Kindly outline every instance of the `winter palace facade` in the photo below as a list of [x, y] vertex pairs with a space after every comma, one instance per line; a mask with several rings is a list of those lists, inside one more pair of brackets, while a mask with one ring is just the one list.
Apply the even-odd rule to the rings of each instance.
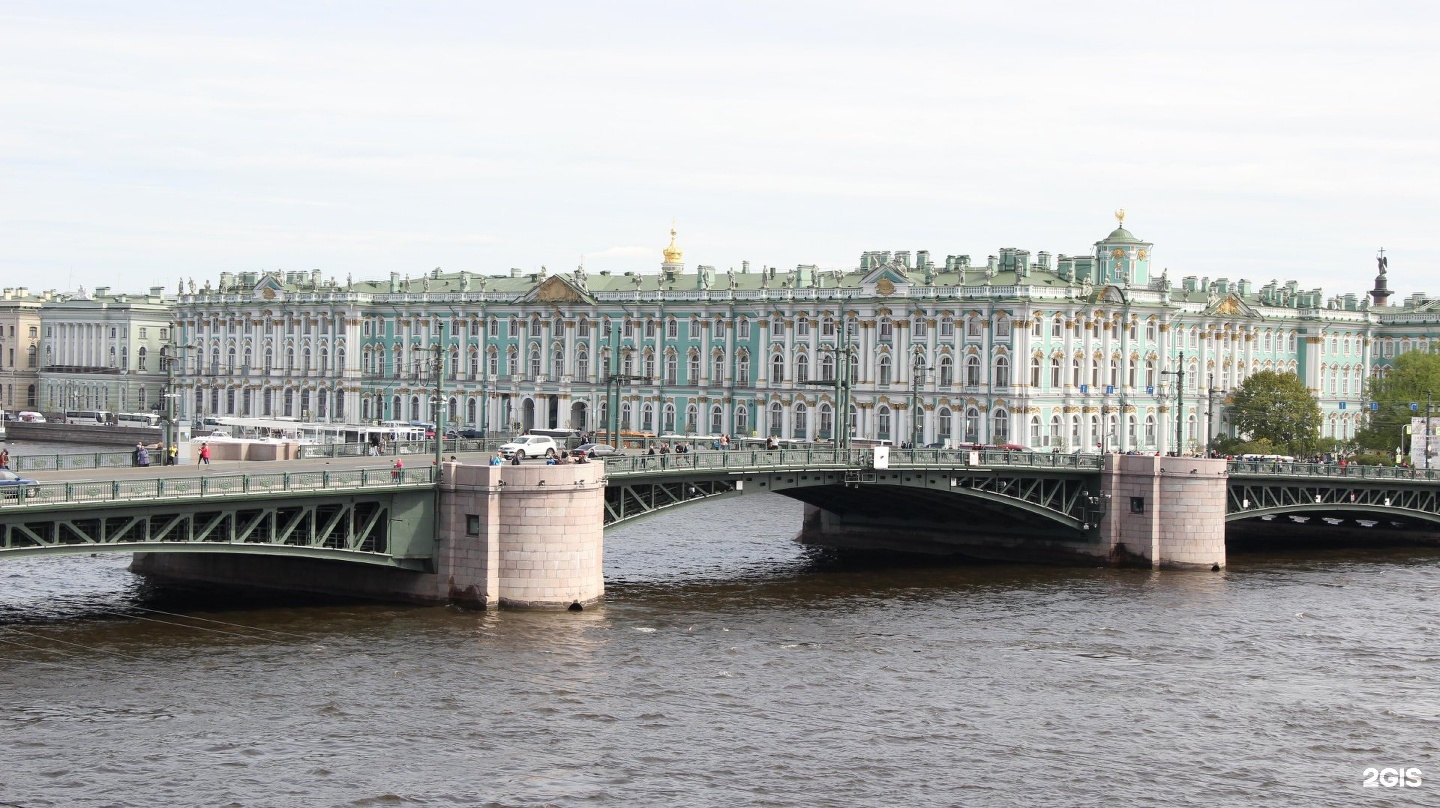
[[[1127, 231], [1120, 211], [1118, 226], [1081, 256], [1005, 248], [981, 261], [919, 252], [866, 252], [853, 270], [716, 268], [700, 265], [688, 271], [673, 231], [657, 272], [432, 272], [417, 278], [336, 282], [311, 273], [221, 273], [217, 287], [185, 288], [174, 302], [174, 341], [185, 360], [175, 377], [182, 417], [235, 415], [329, 421], [431, 420], [437, 391], [449, 424], [499, 434], [536, 427], [603, 429], [611, 400], [617, 401], [622, 429], [655, 434], [764, 436], [825, 441], [845, 417], [858, 437], [895, 442], [1021, 444], [1041, 449], [1171, 451], [1178, 426], [1185, 452], [1227, 429], [1226, 393], [1258, 370], [1294, 371], [1320, 396], [1326, 438], [1341, 444], [1355, 433], [1365, 414], [1365, 380], [1401, 351], [1430, 348], [1439, 313], [1422, 294], [1390, 306], [1383, 263], [1372, 292], [1331, 297], [1288, 283], [1189, 277], [1172, 279], [1152, 268], [1153, 245]], [[841, 414], [833, 381], [840, 362], [850, 362], [851, 406]], [[437, 351], [444, 361], [438, 384], [434, 370]]]

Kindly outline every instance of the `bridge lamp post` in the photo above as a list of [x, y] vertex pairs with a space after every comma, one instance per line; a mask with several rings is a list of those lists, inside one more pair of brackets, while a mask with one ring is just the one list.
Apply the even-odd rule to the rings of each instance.
[[[178, 344], [172, 341], [161, 346], [160, 355], [161, 367], [166, 372], [164, 417], [166, 424], [163, 434], [164, 438], [164, 457], [161, 465], [169, 461], [171, 446], [178, 446], [177, 421], [177, 400], [179, 396], [175, 388], [175, 380], [177, 369], [177, 364], [183, 365], [188, 350], [199, 346], [191, 344]], [[172, 326], [172, 334], [176, 331]]]
[[621, 354], [624, 353], [627, 358], [634, 355], [633, 349], [620, 345], [620, 323], [614, 322], [612, 327], [610, 372], [605, 381], [607, 398], [606, 427], [612, 447], [618, 451], [621, 445], [620, 434], [620, 390], [624, 383], [645, 380], [644, 377], [627, 373], [621, 373]]
[[851, 389], [853, 381], [850, 377], [850, 358], [856, 350], [849, 345], [849, 329], [842, 310], [841, 315], [837, 320], [838, 333], [837, 344], [832, 350], [836, 359], [835, 379], [807, 380], [801, 384], [836, 388], [836, 412], [832, 430], [832, 439], [839, 450], [847, 450], [850, 445], [850, 409]]
[[928, 370], [922, 350], [917, 349], [914, 356], [911, 380], [911, 399], [910, 406], [912, 423], [911, 428], [911, 446], [912, 450], [920, 447], [923, 440], [923, 423], [919, 407], [919, 397], [920, 387]]
[[1161, 376], [1173, 376], [1175, 380], [1173, 388], [1166, 382], [1162, 382], [1160, 389], [1160, 398], [1163, 402], [1169, 398], [1168, 389], [1173, 389], [1173, 396], [1174, 400], [1173, 415], [1175, 423], [1175, 444], [1173, 450], [1170, 454], [1177, 457], [1182, 455], [1183, 444], [1182, 437], [1184, 370], [1184, 352], [1178, 354], [1178, 363], [1175, 370], [1161, 370]]
[[440, 481], [443, 456], [443, 444], [445, 408], [443, 384], [443, 376], [445, 353], [445, 346], [438, 341], [430, 346], [416, 347], [417, 351], [431, 354], [431, 370], [434, 382], [434, 420], [435, 428], [434, 471], [436, 483]]

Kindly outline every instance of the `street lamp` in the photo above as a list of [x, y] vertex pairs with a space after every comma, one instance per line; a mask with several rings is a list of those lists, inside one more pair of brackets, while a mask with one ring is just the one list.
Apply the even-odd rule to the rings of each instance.
[[176, 364], [184, 364], [186, 358], [185, 351], [199, 346], [188, 344], [180, 345], [172, 341], [161, 346], [160, 357], [161, 367], [166, 373], [164, 420], [166, 424], [163, 435], [164, 439], [164, 457], [161, 464], [169, 462], [171, 446], [178, 447], [178, 436], [176, 432], [176, 399], [180, 396], [175, 391]]
[[850, 358], [856, 353], [856, 349], [849, 344], [849, 328], [842, 310], [837, 326], [839, 330], [836, 346], [830, 349], [835, 355], [837, 367], [835, 379], [808, 380], [800, 384], [833, 387], [837, 390], [837, 410], [835, 418], [833, 439], [837, 448], [842, 450], [849, 449], [851, 439], [849, 418], [853, 381], [850, 375], [851, 365]]
[[914, 356], [911, 380], [911, 397], [910, 408], [912, 415], [911, 430], [912, 434], [911, 449], [919, 448], [923, 440], [923, 424], [919, 408], [919, 395], [920, 387], [924, 374], [929, 370], [926, 366], [923, 350], [917, 349]]
[[441, 466], [443, 451], [444, 419], [445, 412], [443, 390], [443, 375], [445, 352], [445, 346], [437, 340], [433, 345], [422, 347], [417, 346], [415, 350], [432, 354], [431, 369], [434, 379], [434, 434], [435, 446], [434, 455], [435, 479], [438, 484], [441, 478]]
[[621, 445], [619, 432], [620, 428], [619, 408], [620, 390], [624, 382], [647, 381], [646, 377], [620, 372], [620, 356], [622, 352], [628, 357], [633, 355], [633, 349], [621, 345], [620, 326], [619, 321], [612, 323], [612, 333], [610, 342], [611, 352], [611, 365], [610, 372], [605, 381], [607, 402], [606, 407], [606, 427], [611, 445], [618, 451]]
[[[1175, 424], [1175, 444], [1172, 456], [1181, 456], [1183, 447], [1182, 433], [1183, 394], [1185, 371], [1184, 372], [1185, 363], [1184, 352], [1178, 354], [1178, 362], [1175, 370], [1161, 370], [1161, 376], [1175, 376], [1173, 391], [1175, 403], [1173, 413]], [[1167, 400], [1167, 383], [1161, 383], [1161, 400]]]

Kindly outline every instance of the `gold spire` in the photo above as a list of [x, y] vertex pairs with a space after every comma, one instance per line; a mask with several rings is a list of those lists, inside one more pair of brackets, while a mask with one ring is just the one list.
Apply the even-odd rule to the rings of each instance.
[[677, 232], [673, 219], [670, 234], [670, 243], [663, 251], [664, 263], [669, 264], [678, 264], [682, 263], [683, 255], [682, 249], [677, 246], [675, 242]]
[[1121, 209], [1116, 210], [1114, 214], [1117, 219], [1119, 227], [1123, 228], [1125, 216], [1126, 214], [1124, 208], [1119, 208]]

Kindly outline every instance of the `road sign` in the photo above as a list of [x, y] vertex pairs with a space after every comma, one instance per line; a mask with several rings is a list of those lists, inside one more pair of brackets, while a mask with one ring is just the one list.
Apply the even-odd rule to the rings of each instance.
[[1338, 409], [1343, 410], [1347, 410], [1347, 402], [1341, 400], [1338, 404]]
[[1418, 410], [1418, 403], [1414, 402], [1410, 402], [1410, 410], [1413, 412]]
[[1156, 389], [1152, 386], [1146, 386], [1146, 395], [1154, 395]]
[[1110, 395], [1114, 394], [1115, 390], [1115, 385], [1107, 385], [1105, 389], [1105, 395]]
[[1089, 385], [1085, 384], [1081, 384], [1079, 389], [1081, 394], [1088, 394], [1088, 389]]
[[1379, 408], [1379, 402], [1369, 402], [1369, 409], [1376, 412]]

